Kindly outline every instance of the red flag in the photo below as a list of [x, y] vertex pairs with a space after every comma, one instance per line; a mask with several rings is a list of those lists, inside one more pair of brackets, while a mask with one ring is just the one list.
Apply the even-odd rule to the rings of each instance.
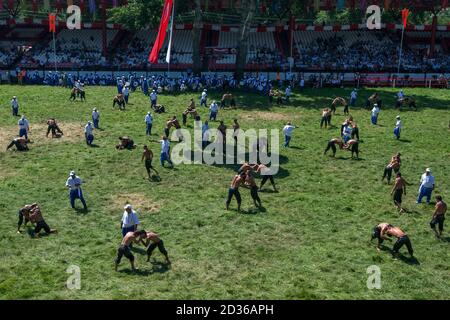
[[402, 20], [404, 28], [406, 28], [407, 24], [407, 22], [409, 14], [409, 10], [405, 8], [401, 11], [402, 15]]
[[51, 32], [55, 33], [56, 31], [56, 15], [50, 13], [49, 16], [49, 32]]
[[165, 0], [160, 24], [158, 34], [151, 52], [149, 56], [149, 62], [154, 63], [156, 63], [158, 59], [158, 55], [164, 43], [165, 37], [166, 37], [167, 29], [171, 15], [172, 6], [173, 4], [173, 0]]

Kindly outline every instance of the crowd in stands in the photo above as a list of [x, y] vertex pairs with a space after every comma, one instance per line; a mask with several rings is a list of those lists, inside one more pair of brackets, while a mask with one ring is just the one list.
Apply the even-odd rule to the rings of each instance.
[[[102, 55], [100, 42], [101, 38], [95, 30], [87, 30], [82, 38], [74, 37], [67, 33], [57, 37], [55, 58], [52, 41], [37, 43], [31, 50], [21, 51], [18, 46], [0, 46], [0, 67], [15, 66], [16, 60], [20, 57], [19, 67], [30, 69], [52, 69], [56, 63], [59, 69], [70, 69], [87, 70], [91, 69], [118, 70], [147, 70], [149, 53], [153, 45], [149, 40], [148, 34], [144, 32], [130, 39], [126, 39], [106, 57]], [[317, 36], [305, 42], [301, 42], [301, 37], [295, 41], [294, 50], [294, 70], [331, 70], [339, 72], [396, 72], [400, 53], [398, 36], [394, 34], [388, 36], [384, 33], [371, 33], [369, 38], [364, 32], [349, 33], [345, 34], [336, 32], [326, 37]], [[415, 48], [404, 45], [402, 53], [402, 72], [450, 72], [450, 54], [446, 54], [441, 51], [432, 58], [428, 58], [426, 48], [422, 49]], [[289, 64], [286, 58], [272, 42], [260, 45], [255, 45], [254, 40], [249, 47], [247, 58], [247, 67], [256, 70], [269, 70], [276, 71], [289, 69]], [[177, 66], [184, 67], [178, 70], [186, 70], [192, 63], [192, 53], [187, 40], [189, 33], [181, 33], [177, 36], [181, 43], [174, 42], [172, 47], [171, 66], [174, 70]], [[220, 65], [234, 65], [236, 51], [221, 55], [225, 57], [215, 60]], [[158, 63], [164, 64], [168, 46], [164, 46], [159, 55]], [[269, 40], [271, 35], [267, 34], [264, 36]], [[111, 34], [109, 43], [115, 35]]]

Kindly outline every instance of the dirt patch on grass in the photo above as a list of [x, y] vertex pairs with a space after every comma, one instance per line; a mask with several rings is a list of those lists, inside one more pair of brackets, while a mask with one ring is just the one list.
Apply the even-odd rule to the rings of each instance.
[[[46, 137], [47, 129], [48, 127], [46, 123], [30, 124], [30, 130], [28, 136], [31, 141], [29, 147], [30, 147], [53, 143], [68, 142], [78, 142], [84, 140], [84, 125], [80, 123], [68, 122], [58, 122], [58, 125], [64, 134], [59, 138], [52, 138], [50, 132], [49, 137]], [[7, 127], [0, 127], [0, 152], [5, 152], [6, 146], [10, 143], [12, 139], [18, 136], [18, 126], [11, 126]]]
[[274, 112], [254, 111], [256, 112], [249, 112], [243, 113], [242, 112], [241, 117], [247, 120], [257, 120], [276, 121], [288, 121], [292, 120], [296, 118], [296, 116], [289, 115], [276, 112]]
[[144, 194], [142, 193], [128, 193], [126, 194], [122, 194], [113, 196], [112, 201], [113, 201], [113, 205], [119, 209], [123, 209], [126, 204], [131, 204], [135, 210], [141, 213], [155, 213], [159, 212], [161, 207], [161, 203], [154, 201]]

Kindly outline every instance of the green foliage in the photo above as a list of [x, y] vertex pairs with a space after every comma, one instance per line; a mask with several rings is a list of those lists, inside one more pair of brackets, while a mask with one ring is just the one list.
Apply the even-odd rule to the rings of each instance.
[[[436, 240], [428, 224], [433, 210], [432, 206], [414, 204], [418, 180], [424, 168], [430, 166], [436, 178], [436, 190], [449, 204], [450, 158], [448, 90], [405, 89], [406, 94], [415, 97], [419, 112], [393, 110], [395, 89], [360, 89], [356, 108], [349, 109], [361, 129], [361, 161], [351, 160], [348, 151], [338, 150], [336, 160], [322, 154], [328, 140], [339, 135], [340, 125], [345, 118], [340, 107], [332, 120], [334, 128], [319, 129], [321, 109], [337, 96], [349, 97], [351, 89], [310, 89], [293, 94], [291, 106], [269, 106], [267, 98], [249, 93], [236, 93], [237, 110], [220, 110], [218, 118], [230, 126], [233, 118], [238, 118], [242, 128], [280, 128], [290, 119], [297, 126], [289, 149], [281, 149], [281, 171], [275, 178], [281, 192], [272, 194], [270, 184], [260, 194], [265, 212], [255, 211], [248, 190], [242, 190], [244, 214], [223, 210], [228, 186], [236, 169], [231, 166], [180, 165], [172, 169], [161, 168], [157, 160], [160, 149], [158, 140], [168, 116], [180, 115], [192, 97], [198, 102], [199, 94], [160, 95], [159, 100], [169, 111], [163, 115], [156, 115], [151, 139], [146, 138], [143, 118], [149, 108], [149, 99], [139, 92], [132, 94], [126, 111], [111, 110], [112, 98], [117, 92], [115, 87], [87, 87], [87, 102], [68, 102], [68, 89], [37, 86], [2, 86], [0, 92], [0, 219], [0, 244], [2, 251], [0, 262], [0, 299], [450, 299], [449, 236], [447, 227], [442, 241]], [[144, 228], [159, 232], [172, 258], [171, 269], [162, 266], [163, 257], [155, 250], [153, 264], [145, 262], [143, 247], [137, 246], [134, 253], [140, 273], [130, 273], [128, 261], [124, 258], [117, 273], [113, 271], [113, 261], [121, 238], [119, 223], [125, 200], [134, 193], [159, 208], [153, 212], [134, 202]], [[376, 252], [375, 242], [369, 243], [371, 227], [383, 221], [398, 225], [410, 235], [419, 264], [393, 260], [389, 251]], [[49, 225], [60, 230], [58, 234], [33, 240], [26, 234], [16, 235], [17, 211], [22, 204], [38, 201]], [[392, 155], [398, 151], [402, 153], [402, 175], [410, 183], [403, 204], [410, 212], [400, 215], [396, 212], [389, 194], [391, 187], [380, 181], [382, 171]], [[30, 120], [32, 144], [28, 153], [4, 151], [9, 136], [2, 133], [12, 128], [16, 133], [17, 119], [10, 116], [9, 99], [17, 94], [22, 110]], [[84, 214], [70, 209], [65, 183], [68, 172], [73, 169], [85, 180], [84, 193], [91, 212]], [[100, 109], [102, 131], [95, 131], [97, 149], [87, 147], [82, 138], [82, 125], [88, 121], [93, 107]], [[44, 123], [51, 116], [58, 119], [67, 136], [74, 131], [80, 135], [79, 139], [45, 140]], [[148, 181], [140, 159], [142, 144], [148, 144], [155, 154], [154, 166], [160, 173], [161, 181]], [[370, 125], [370, 112], [364, 109], [365, 99], [375, 91], [380, 92], [383, 103], [378, 126]], [[366, 288], [367, 267], [377, 264], [381, 270], [381, 290], [370, 290]], [[81, 290], [69, 290], [65, 287], [69, 265], [78, 265], [81, 269]], [[114, 147], [120, 135], [130, 135], [139, 146], [134, 151], [117, 151]], [[394, 140], [392, 130], [396, 114], [401, 114], [404, 124], [401, 141]], [[220, 100], [220, 93], [209, 92], [209, 99]], [[209, 110], [200, 107], [201, 118], [206, 119]], [[215, 128], [219, 123], [211, 122], [210, 127]]]
[[127, 5], [110, 9], [108, 10], [109, 22], [122, 24], [131, 30], [137, 30], [144, 29], [148, 27], [157, 27], [159, 23], [164, 1], [162, 0], [130, 0]]

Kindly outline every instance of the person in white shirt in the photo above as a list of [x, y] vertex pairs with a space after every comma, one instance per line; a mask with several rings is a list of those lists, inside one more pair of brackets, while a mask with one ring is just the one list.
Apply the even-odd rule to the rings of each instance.
[[70, 171], [69, 177], [66, 182], [66, 186], [69, 190], [69, 194], [70, 202], [72, 208], [75, 209], [75, 199], [80, 199], [84, 207], [84, 210], [87, 211], [87, 207], [81, 188], [82, 180], [78, 177], [74, 171]]
[[130, 91], [128, 86], [126, 86], [122, 89], [122, 93], [124, 98], [125, 103], [128, 104], [129, 99]]
[[344, 143], [347, 143], [351, 138], [351, 134], [352, 130], [350, 126], [350, 123], [346, 121], [343, 125], [342, 128], [342, 136]]
[[153, 90], [150, 94], [150, 98], [151, 106], [152, 108], [156, 107], [157, 103], [157, 94], [155, 90]]
[[146, 135], [150, 136], [151, 134], [153, 118], [150, 111], [149, 111], [145, 117], [146, 129]]
[[289, 144], [291, 140], [293, 131], [296, 127], [291, 124], [291, 122], [288, 122], [284, 127], [282, 130], [283, 133], [285, 137], [285, 140], [284, 147], [289, 147]]
[[94, 138], [93, 133], [93, 127], [91, 122], [89, 121], [85, 127], [84, 129], [85, 137], [87, 145], [91, 146], [93, 142]]
[[351, 91], [350, 100], [350, 106], [354, 107], [356, 103], [357, 97], [357, 93], [356, 89], [353, 89], [352, 93]]
[[380, 110], [377, 104], [374, 104], [374, 106], [371, 112], [371, 120], [372, 124], [376, 125], [377, 124], [378, 116], [380, 112]]
[[206, 120], [203, 125], [202, 128], [202, 149], [207, 148], [205, 147], [209, 144], [210, 136], [209, 125], [208, 120]]
[[291, 89], [291, 88], [292, 87], [288, 86], [285, 91], [285, 98], [286, 102], [289, 102], [290, 97], [292, 92]]
[[210, 106], [210, 111], [209, 120], [213, 120], [216, 121], [216, 119], [219, 107], [215, 100], [213, 101]]
[[129, 232], [133, 232], [137, 231], [137, 228], [140, 223], [137, 213], [133, 210], [132, 205], [128, 204], [124, 207], [123, 217], [122, 215], [121, 224], [122, 236], [125, 237], [125, 235]]
[[403, 99], [404, 97], [404, 95], [403, 90], [400, 90], [397, 95], [398, 100], [399, 99]]
[[300, 81], [300, 89], [303, 90], [305, 85], [305, 81], [303, 77]]
[[11, 101], [12, 115], [14, 116], [18, 116], [19, 108], [19, 104], [16, 96], [13, 96], [12, 100]]
[[200, 108], [203, 104], [207, 109], [207, 89], [204, 89], [201, 95], [200, 104]]
[[25, 115], [22, 115], [21, 119], [18, 121], [19, 131], [19, 137], [20, 137], [24, 136], [27, 141], [28, 139], [28, 134], [30, 129], [28, 120], [25, 117]]
[[394, 135], [395, 135], [397, 140], [400, 139], [400, 135], [402, 126], [402, 122], [399, 115], [398, 117], [397, 115], [396, 120], [396, 122], [394, 130]]
[[100, 115], [97, 109], [95, 108], [94, 107], [92, 114], [92, 118], [94, 126], [95, 129], [99, 129], [99, 121]]
[[161, 141], [160, 139], [161, 147], [160, 162], [162, 167], [164, 167], [164, 164], [166, 160], [173, 168], [173, 164], [171, 160], [170, 159], [170, 153], [169, 155], [170, 149], [170, 143], [167, 137], [168, 136], [163, 136], [162, 139]]
[[416, 203], [421, 203], [424, 196], [426, 196], [426, 201], [428, 205], [430, 202], [431, 196], [435, 186], [435, 180], [434, 176], [432, 176], [430, 168], [426, 168], [426, 170], [424, 174], [422, 174], [420, 181], [419, 194]]

